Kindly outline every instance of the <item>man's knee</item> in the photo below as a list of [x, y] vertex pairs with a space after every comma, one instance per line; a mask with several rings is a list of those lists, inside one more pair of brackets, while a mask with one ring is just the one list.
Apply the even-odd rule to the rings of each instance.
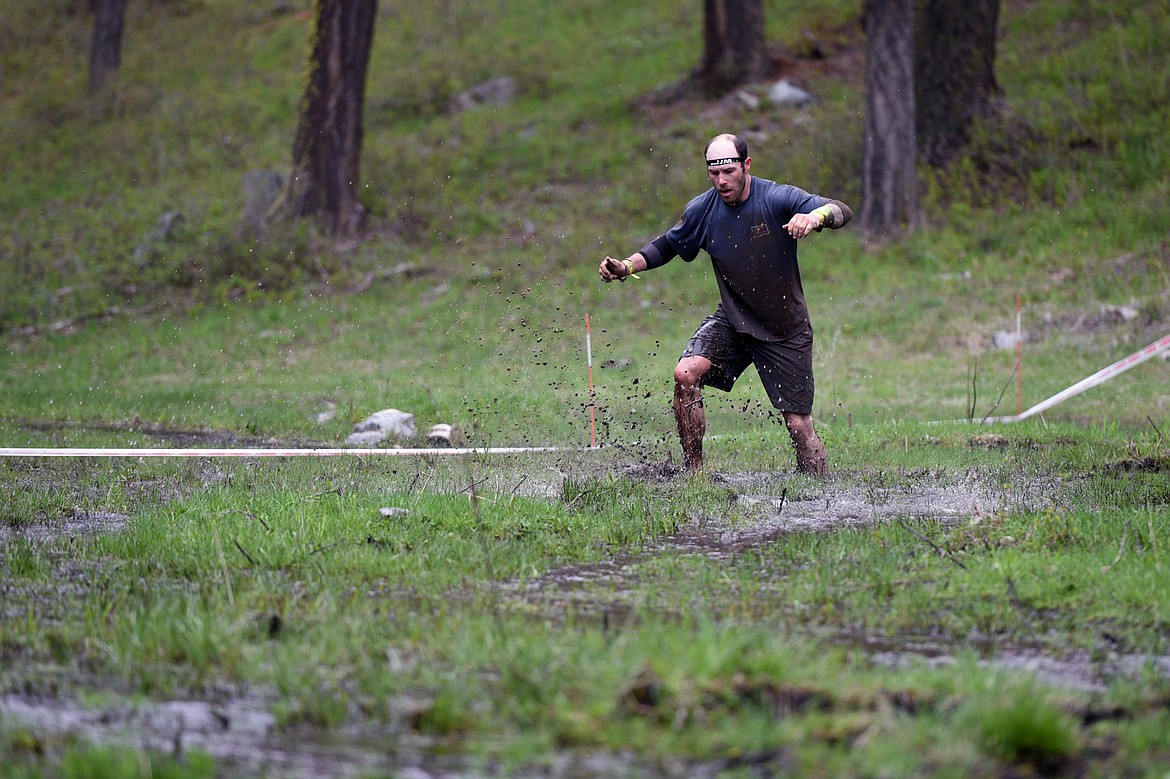
[[706, 358], [698, 357], [681, 358], [675, 369], [674, 378], [676, 391], [692, 392], [698, 390], [704, 375], [711, 368], [711, 363]]

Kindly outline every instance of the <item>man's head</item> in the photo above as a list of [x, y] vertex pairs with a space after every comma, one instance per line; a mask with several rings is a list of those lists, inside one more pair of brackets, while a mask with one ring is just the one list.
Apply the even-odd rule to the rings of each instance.
[[741, 138], [731, 134], [722, 134], [710, 139], [704, 151], [709, 179], [723, 201], [729, 205], [736, 205], [746, 199], [750, 193], [750, 175], [751, 159], [747, 153], [747, 143]]

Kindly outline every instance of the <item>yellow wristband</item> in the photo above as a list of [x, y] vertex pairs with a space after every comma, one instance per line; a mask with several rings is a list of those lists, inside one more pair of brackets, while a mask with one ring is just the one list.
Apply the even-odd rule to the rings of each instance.
[[823, 226], [827, 223], [828, 219], [832, 214], [832, 209], [827, 205], [816, 209], [812, 213], [818, 214], [821, 218], [821, 226]]
[[623, 261], [627, 269], [627, 273], [626, 276], [636, 279], [641, 279], [638, 275], [634, 273], [632, 260], [627, 259]]

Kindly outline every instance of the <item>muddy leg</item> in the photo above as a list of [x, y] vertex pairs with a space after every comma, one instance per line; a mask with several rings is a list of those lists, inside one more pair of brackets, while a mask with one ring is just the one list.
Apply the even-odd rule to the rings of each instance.
[[827, 454], [823, 444], [816, 433], [810, 416], [789, 413], [785, 413], [784, 418], [796, 452], [797, 466], [799, 472], [814, 474], [822, 478], [826, 476], [828, 468]]
[[689, 470], [698, 470], [702, 468], [702, 448], [706, 425], [701, 392], [701, 378], [711, 367], [710, 361], [703, 357], [695, 356], [682, 359], [676, 367], [674, 375], [675, 382], [673, 406], [683, 453], [684, 465]]

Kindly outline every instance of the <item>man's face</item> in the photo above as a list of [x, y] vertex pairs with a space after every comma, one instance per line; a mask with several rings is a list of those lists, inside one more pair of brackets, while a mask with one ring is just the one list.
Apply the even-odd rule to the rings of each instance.
[[712, 185], [717, 191], [723, 201], [729, 205], [737, 204], [746, 198], [749, 179], [748, 172], [750, 165], [751, 157], [743, 161], [725, 165], [711, 166], [707, 168], [708, 175]]

